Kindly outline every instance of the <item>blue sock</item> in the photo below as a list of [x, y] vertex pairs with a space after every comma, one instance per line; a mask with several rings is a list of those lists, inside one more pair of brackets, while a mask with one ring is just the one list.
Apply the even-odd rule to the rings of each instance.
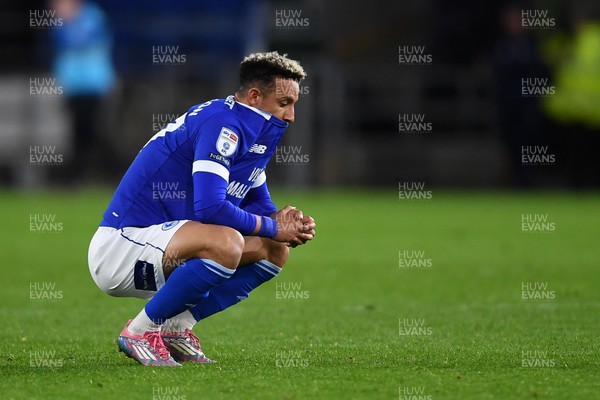
[[145, 306], [146, 315], [156, 324], [162, 324], [168, 319], [182, 312], [188, 308], [198, 303], [201, 299], [205, 298], [210, 290], [214, 287], [227, 281], [228, 278], [233, 275], [234, 270], [229, 269], [211, 260], [205, 259], [191, 259], [178, 267], [172, 272], [165, 284]]
[[256, 263], [236, 268], [236, 271], [230, 279], [211, 290], [207, 297], [200, 300], [195, 307], [189, 308], [197, 321], [204, 319], [229, 307], [247, 298], [252, 290], [276, 276], [281, 270], [281, 268], [266, 260], [262, 260]]

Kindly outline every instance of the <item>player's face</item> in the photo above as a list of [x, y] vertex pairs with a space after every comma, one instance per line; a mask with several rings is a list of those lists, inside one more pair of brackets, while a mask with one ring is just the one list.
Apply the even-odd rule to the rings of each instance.
[[299, 83], [291, 79], [276, 78], [275, 89], [270, 91], [261, 98], [256, 107], [263, 111], [267, 112], [273, 115], [277, 118], [288, 123], [293, 123], [295, 116], [294, 104], [298, 101], [299, 91]]

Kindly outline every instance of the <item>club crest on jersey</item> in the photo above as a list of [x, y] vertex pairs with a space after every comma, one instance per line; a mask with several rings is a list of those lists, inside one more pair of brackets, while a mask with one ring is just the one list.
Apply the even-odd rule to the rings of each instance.
[[166, 231], [172, 228], [178, 224], [180, 222], [178, 221], [170, 221], [164, 223], [161, 228], [164, 231]]
[[226, 157], [233, 155], [236, 151], [239, 140], [238, 135], [234, 132], [226, 127], [222, 127], [220, 134], [217, 140], [216, 147], [219, 153]]

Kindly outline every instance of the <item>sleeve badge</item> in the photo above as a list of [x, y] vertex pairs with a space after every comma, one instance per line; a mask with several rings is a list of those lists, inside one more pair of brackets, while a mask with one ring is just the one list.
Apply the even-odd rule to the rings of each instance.
[[231, 130], [223, 126], [217, 140], [216, 145], [217, 150], [222, 156], [228, 157], [234, 154], [237, 148], [239, 142], [239, 138], [237, 134]]

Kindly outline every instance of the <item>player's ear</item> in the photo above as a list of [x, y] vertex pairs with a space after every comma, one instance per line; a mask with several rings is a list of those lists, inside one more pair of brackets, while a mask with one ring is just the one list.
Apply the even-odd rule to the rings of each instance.
[[247, 93], [248, 104], [254, 107], [257, 107], [262, 99], [263, 95], [259, 88], [254, 87], [249, 89]]

